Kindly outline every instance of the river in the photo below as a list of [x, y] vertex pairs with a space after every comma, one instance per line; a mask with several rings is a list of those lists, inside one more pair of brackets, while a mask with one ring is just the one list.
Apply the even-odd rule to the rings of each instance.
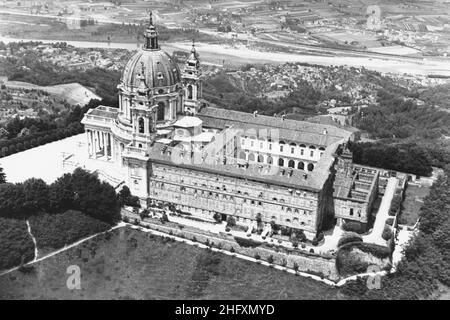
[[[294, 53], [274, 52], [268, 52], [251, 50], [244, 46], [236, 47], [232, 47], [224, 45], [203, 43], [197, 43], [196, 47], [203, 61], [209, 64], [220, 65], [224, 63], [238, 64], [253, 63], [270, 63], [299, 62], [329, 66], [334, 66], [343, 65], [357, 67], [355, 68], [363, 67], [383, 73], [389, 73], [417, 75], [425, 76], [430, 75], [437, 75], [450, 77], [450, 59], [435, 59], [413, 60], [407, 57], [397, 57], [393, 58], [385, 57], [377, 57], [347, 56], [343, 55], [335, 56], [330, 56]], [[44, 43], [49, 43], [64, 42], [75, 47], [84, 48], [103, 48], [135, 50], [140, 46], [136, 43], [100, 42], [32, 39], [9, 38], [0, 35], [0, 39], [3, 43], [26, 41], [40, 41]], [[181, 50], [190, 51], [191, 44], [187, 41], [181, 42], [163, 43], [162, 48], [170, 54], [175, 50]]]

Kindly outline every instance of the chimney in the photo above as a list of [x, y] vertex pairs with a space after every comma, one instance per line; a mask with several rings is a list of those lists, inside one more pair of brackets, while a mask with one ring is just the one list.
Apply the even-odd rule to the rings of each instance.
[[326, 127], [323, 132], [324, 135], [328, 135], [326, 134], [328, 133]]
[[282, 121], [284, 121], [286, 116], [284, 113], [281, 117]]
[[307, 174], [305, 173], [304, 172], [303, 177], [306, 181], [307, 179]]
[[253, 113], [253, 117], [255, 117], [256, 119], [258, 112], [259, 111], [254, 111]]

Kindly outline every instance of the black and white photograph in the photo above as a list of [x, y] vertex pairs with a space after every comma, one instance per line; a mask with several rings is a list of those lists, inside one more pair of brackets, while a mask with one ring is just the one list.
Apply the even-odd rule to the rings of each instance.
[[280, 303], [306, 307], [305, 300], [450, 300], [450, 0], [0, 0], [0, 300], [141, 300], [160, 300], [161, 319], [263, 318], [284, 320], [294, 313]]

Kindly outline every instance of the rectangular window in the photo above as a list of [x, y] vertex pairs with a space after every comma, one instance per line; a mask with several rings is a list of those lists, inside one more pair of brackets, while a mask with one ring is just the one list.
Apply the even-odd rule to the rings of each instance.
[[310, 156], [313, 157], [314, 156], [314, 152], [312, 149], [310, 152]]
[[269, 150], [272, 150], [272, 144], [269, 144]]
[[294, 154], [294, 147], [291, 147], [291, 154]]
[[283, 152], [283, 146], [280, 146], [280, 152]]
[[251, 141], [251, 147], [255, 146], [254, 145], [254, 141]]
[[304, 155], [304, 151], [305, 150], [301, 149], [301, 155]]

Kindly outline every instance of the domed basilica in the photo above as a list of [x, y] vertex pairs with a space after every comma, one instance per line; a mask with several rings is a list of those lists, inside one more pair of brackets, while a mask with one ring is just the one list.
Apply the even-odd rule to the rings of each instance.
[[[207, 221], [227, 220], [232, 215], [237, 224], [254, 228], [258, 225], [270, 229], [273, 224], [303, 231], [311, 239], [319, 232], [326, 212], [334, 211], [338, 221], [355, 220], [365, 225], [373, 203], [374, 181], [379, 173], [364, 169], [364, 178], [355, 186], [352, 173], [362, 170], [351, 163], [351, 159], [337, 159], [338, 150], [348, 141], [355, 138], [355, 131], [335, 126], [292, 120], [282, 117], [246, 113], [211, 107], [202, 99], [202, 79], [199, 57], [194, 44], [187, 60], [181, 68], [160, 46], [157, 31], [151, 19], [145, 33], [145, 42], [126, 64], [119, 86], [119, 108], [100, 106], [87, 112], [81, 122], [85, 125], [88, 157], [102, 168], [113, 167], [116, 175], [117, 186], [128, 185], [132, 194], [138, 196], [143, 208], [163, 205]], [[332, 187], [335, 171], [338, 185], [333, 187], [340, 192], [334, 202], [340, 206], [330, 211], [329, 207], [333, 202]], [[334, 169], [335, 162], [339, 164], [337, 173]]]

